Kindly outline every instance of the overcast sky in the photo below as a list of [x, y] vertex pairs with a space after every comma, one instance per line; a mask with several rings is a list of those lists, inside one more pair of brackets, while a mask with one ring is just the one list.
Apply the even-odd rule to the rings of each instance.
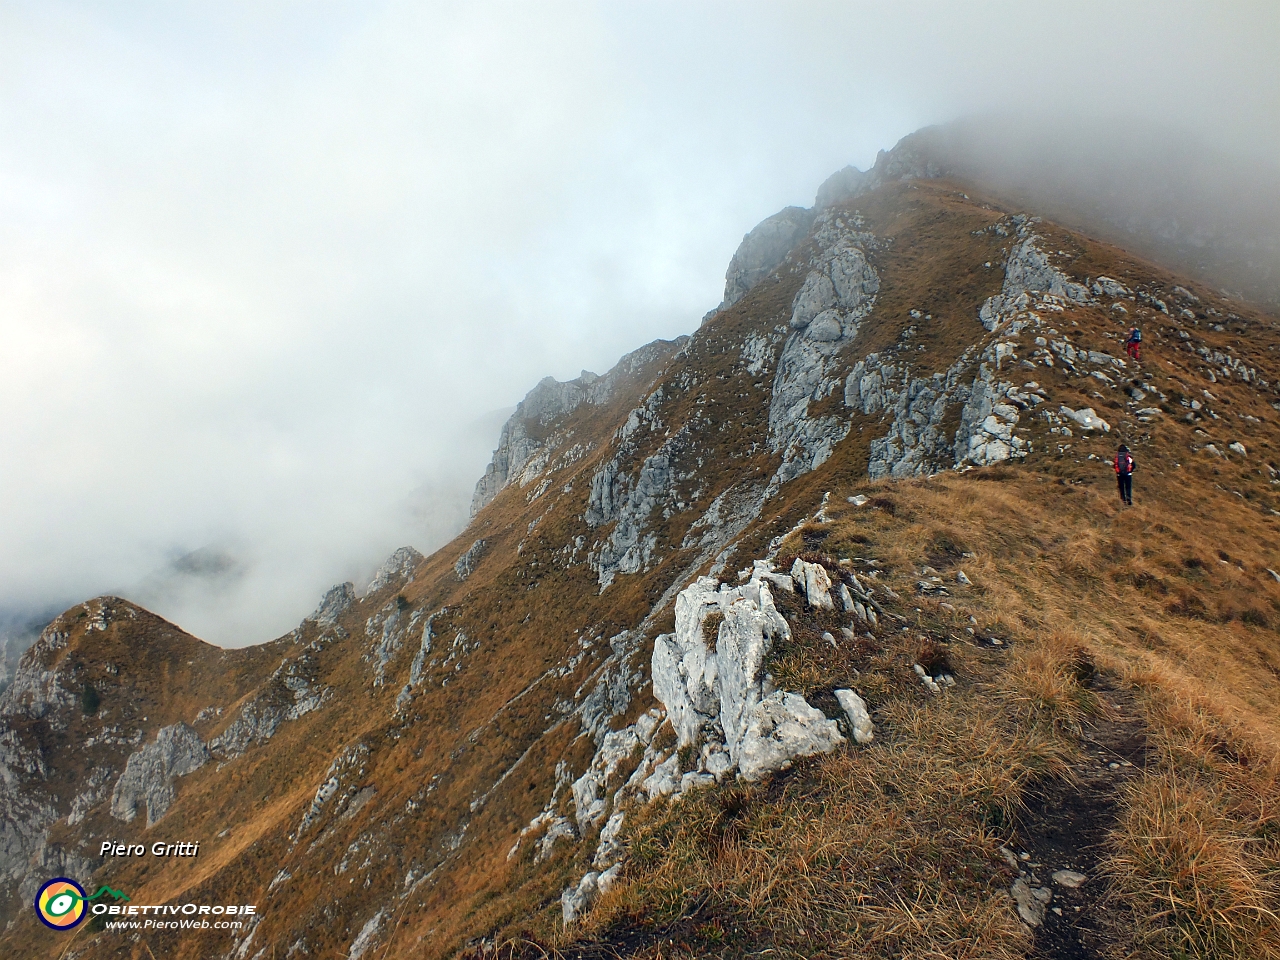
[[255, 0], [84, 2], [0, 0], [0, 620], [110, 591], [139, 599], [203, 638], [230, 646], [265, 640], [291, 629], [332, 582], [363, 579], [399, 544], [430, 550], [457, 532], [506, 410], [543, 376], [605, 371], [626, 350], [691, 331], [722, 294], [724, 268], [744, 232], [784, 205], [809, 205], [819, 182], [847, 162], [866, 168], [879, 151], [920, 126], [986, 110], [1030, 110], [1050, 125], [1116, 112], [1183, 127], [1235, 151], [1274, 156], [1280, 103], [1280, 14], [1276, 4], [1081, 3], [517, 4]]

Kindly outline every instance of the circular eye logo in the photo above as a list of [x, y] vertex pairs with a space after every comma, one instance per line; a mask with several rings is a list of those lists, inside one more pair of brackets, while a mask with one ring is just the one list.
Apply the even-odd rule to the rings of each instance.
[[79, 884], [69, 878], [54, 878], [42, 885], [35, 898], [35, 909], [40, 919], [46, 926], [58, 930], [71, 929], [81, 922], [86, 912], [86, 892]]

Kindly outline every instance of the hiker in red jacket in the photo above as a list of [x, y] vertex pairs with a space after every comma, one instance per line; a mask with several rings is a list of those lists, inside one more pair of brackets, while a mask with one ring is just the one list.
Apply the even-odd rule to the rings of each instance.
[[1135, 462], [1127, 447], [1122, 443], [1119, 447], [1114, 459], [1114, 468], [1116, 473], [1119, 491], [1123, 504], [1132, 505], [1132, 475], [1135, 468]]
[[1130, 358], [1136, 361], [1140, 361], [1140, 348], [1142, 339], [1140, 329], [1135, 326], [1131, 330], [1125, 345], [1127, 354]]

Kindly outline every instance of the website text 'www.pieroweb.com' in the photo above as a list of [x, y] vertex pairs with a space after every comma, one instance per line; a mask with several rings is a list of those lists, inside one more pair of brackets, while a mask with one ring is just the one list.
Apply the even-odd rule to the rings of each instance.
[[212, 905], [188, 903], [180, 905], [95, 904], [89, 909], [92, 915], [103, 917], [105, 930], [128, 931], [161, 930], [241, 930], [249, 918], [256, 915], [256, 905]]

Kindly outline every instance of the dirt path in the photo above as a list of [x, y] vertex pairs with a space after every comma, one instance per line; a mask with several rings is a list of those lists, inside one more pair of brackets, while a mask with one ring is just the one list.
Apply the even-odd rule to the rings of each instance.
[[[1108, 678], [1096, 677], [1093, 686], [1108, 715], [1098, 716], [1085, 725], [1082, 738], [1083, 756], [1073, 771], [1075, 783], [1059, 779], [1043, 785], [1027, 797], [1027, 812], [1007, 848], [1022, 876], [1023, 889], [1014, 889], [1015, 900], [1027, 903], [1033, 913], [1044, 910], [1030, 956], [1039, 960], [1103, 960], [1105, 948], [1115, 942], [1115, 930], [1124, 923], [1103, 901], [1105, 886], [1099, 871], [1106, 839], [1120, 813], [1121, 786], [1141, 773], [1146, 759], [1144, 728], [1131, 694], [1116, 687]], [[1073, 888], [1075, 878], [1061, 872], [1068, 871], [1086, 878]], [[1047, 904], [1042, 900], [1046, 890], [1052, 895]]]

